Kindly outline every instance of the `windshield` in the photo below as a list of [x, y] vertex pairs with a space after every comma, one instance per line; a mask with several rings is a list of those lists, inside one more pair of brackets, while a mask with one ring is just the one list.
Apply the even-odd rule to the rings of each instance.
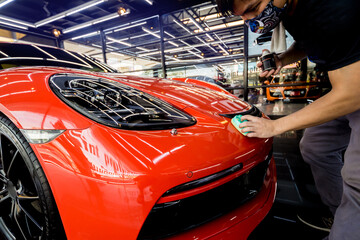
[[0, 69], [4, 69], [13, 67], [32, 66], [43, 66], [66, 67], [98, 72], [117, 72], [116, 70], [105, 64], [100, 62], [93, 58], [85, 55], [74, 52], [72, 52], [62, 49], [44, 46], [32, 45], [20, 44], [0, 43]]

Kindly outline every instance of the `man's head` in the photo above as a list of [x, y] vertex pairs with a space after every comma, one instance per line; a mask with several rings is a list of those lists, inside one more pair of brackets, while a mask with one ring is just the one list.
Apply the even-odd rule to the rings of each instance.
[[[260, 14], [266, 7], [269, 4], [270, 0], [217, 0], [217, 3], [219, 11], [225, 16], [236, 15], [241, 16], [244, 20], [248, 20], [254, 18]], [[274, 6], [281, 8], [283, 7], [286, 2], [286, 0], [274, 0], [273, 2]]]
[[220, 11], [224, 16], [237, 15], [241, 16], [242, 19], [245, 20], [245, 24], [249, 27], [251, 31], [260, 34], [268, 32], [275, 28], [280, 22], [285, 14], [287, 6], [287, 2], [292, 0], [217, 0], [218, 7]]

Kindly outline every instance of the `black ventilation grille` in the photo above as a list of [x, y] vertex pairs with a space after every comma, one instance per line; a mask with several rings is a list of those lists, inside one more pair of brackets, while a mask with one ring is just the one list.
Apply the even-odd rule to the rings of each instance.
[[257, 107], [253, 106], [252, 107], [251, 109], [246, 111], [233, 113], [227, 114], [219, 114], [219, 115], [227, 118], [231, 118], [235, 117], [235, 116], [240, 114], [243, 115], [250, 115], [258, 117], [262, 117], [262, 113], [261, 112]]
[[272, 150], [265, 160], [253, 168], [248, 172], [231, 181], [209, 191], [187, 198], [172, 202], [164, 203], [155, 205], [148, 216], [141, 230], [137, 239], [140, 240], [160, 239], [174, 235], [196, 227], [221, 216], [235, 209], [254, 197], [261, 189], [272, 155]]

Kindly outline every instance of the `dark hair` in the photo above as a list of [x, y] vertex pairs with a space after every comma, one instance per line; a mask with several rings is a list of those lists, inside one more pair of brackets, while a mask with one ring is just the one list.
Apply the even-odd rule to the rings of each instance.
[[234, 0], [216, 0], [218, 8], [218, 10], [224, 17], [233, 15], [233, 8]]

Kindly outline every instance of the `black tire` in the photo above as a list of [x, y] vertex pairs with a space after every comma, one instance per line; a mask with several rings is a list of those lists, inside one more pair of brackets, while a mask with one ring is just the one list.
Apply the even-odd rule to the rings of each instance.
[[0, 238], [11, 239], [39, 239], [43, 240], [62, 239], [66, 239], [58, 211], [48, 182], [39, 162], [30, 145], [16, 126], [8, 119], [0, 114]]

